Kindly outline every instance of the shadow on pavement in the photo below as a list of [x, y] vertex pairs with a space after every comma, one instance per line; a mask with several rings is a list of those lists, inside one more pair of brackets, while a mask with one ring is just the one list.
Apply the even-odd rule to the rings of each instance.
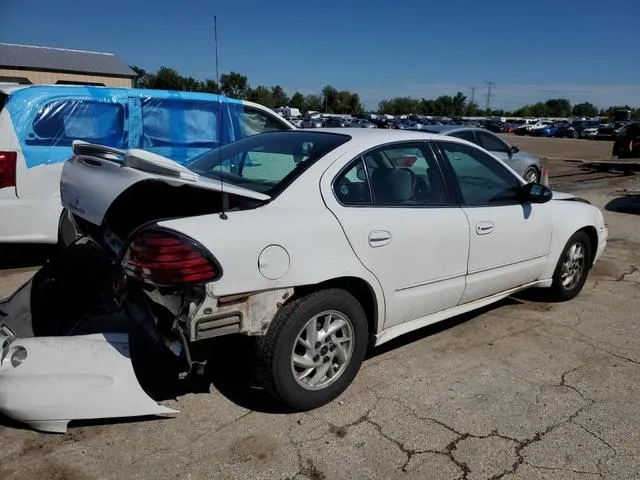
[[[285, 414], [293, 411], [275, 400], [262, 389], [256, 386], [253, 375], [254, 364], [253, 339], [247, 337], [231, 337], [221, 338], [210, 344], [211, 352], [207, 365], [207, 375], [212, 385], [216, 389], [228, 399], [241, 407], [264, 413]], [[508, 298], [494, 304], [475, 311], [455, 317], [404, 335], [375, 348], [370, 348], [365, 361], [395, 349], [403, 347], [471, 320], [485, 313], [507, 305], [523, 303], [513, 298]]]
[[605, 209], [608, 211], [633, 214], [640, 215], [640, 195], [629, 194], [631, 195], [620, 196], [616, 198], [605, 205]]

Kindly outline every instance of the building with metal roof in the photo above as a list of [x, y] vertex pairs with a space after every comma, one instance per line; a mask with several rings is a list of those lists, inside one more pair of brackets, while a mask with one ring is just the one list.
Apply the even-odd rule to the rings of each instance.
[[68, 84], [95, 85], [119, 87], [132, 87], [136, 73], [115, 54], [47, 47], [0, 43], [0, 82], [5, 82], [25, 84]]

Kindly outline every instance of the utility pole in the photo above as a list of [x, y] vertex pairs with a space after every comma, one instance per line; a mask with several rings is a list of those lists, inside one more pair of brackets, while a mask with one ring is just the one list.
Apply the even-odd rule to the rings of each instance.
[[475, 95], [476, 87], [474, 86], [472, 86], [470, 87], [471, 91], [471, 103], [475, 103]]
[[492, 89], [495, 84], [494, 82], [485, 81], [485, 82], [488, 86], [486, 109], [488, 112], [490, 108], [490, 103], [492, 91]]

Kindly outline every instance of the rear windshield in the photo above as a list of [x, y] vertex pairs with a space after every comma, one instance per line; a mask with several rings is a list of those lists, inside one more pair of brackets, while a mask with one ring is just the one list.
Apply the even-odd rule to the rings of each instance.
[[281, 131], [264, 133], [248, 137], [222, 147], [209, 150], [186, 164], [189, 169], [205, 177], [223, 180], [234, 185], [272, 196], [277, 195], [305, 170], [318, 160], [336, 148], [350, 140], [350, 136], [346, 135], [322, 132], [294, 131]]

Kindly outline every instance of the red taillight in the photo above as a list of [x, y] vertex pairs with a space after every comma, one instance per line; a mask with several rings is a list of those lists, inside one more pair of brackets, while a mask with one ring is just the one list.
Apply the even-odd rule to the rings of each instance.
[[217, 279], [221, 272], [215, 261], [203, 252], [205, 251], [191, 239], [176, 232], [157, 228], [148, 228], [137, 233], [129, 245], [122, 260], [122, 265], [126, 273], [135, 278], [157, 285], [173, 285], [187, 283], [201, 283]]
[[2, 151], [0, 154], [0, 188], [11, 187], [16, 187], [16, 172], [17, 152], [13, 151]]

